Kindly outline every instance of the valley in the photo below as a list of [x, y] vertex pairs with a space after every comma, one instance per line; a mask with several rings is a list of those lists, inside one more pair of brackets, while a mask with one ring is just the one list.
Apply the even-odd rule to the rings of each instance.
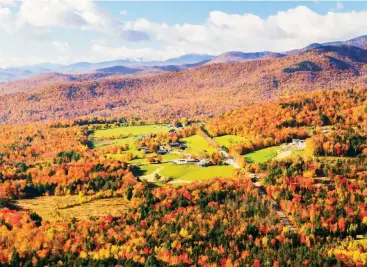
[[[133, 64], [121, 67], [99, 64], [99, 71], [86, 73], [48, 74], [22, 81], [14, 81], [0, 86], [0, 266], [296, 266], [366, 266], [367, 250], [365, 239], [367, 232], [367, 103], [365, 36], [343, 43], [313, 44], [305, 48], [277, 54], [271, 52], [257, 53], [229, 52], [221, 56], [206, 58], [202, 64], [192, 66], [191, 57], [169, 61], [189, 60], [184, 68], [154, 72], [121, 74], [116, 72], [141, 68]], [[77, 69], [91, 64], [73, 65]]]

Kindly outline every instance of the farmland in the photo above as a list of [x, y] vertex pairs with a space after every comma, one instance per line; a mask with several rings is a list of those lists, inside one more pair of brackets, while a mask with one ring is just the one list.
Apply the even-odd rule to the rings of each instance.
[[[101, 217], [109, 215], [118, 216], [127, 209], [128, 202], [121, 198], [113, 198], [99, 199], [84, 203], [80, 203], [77, 195], [72, 195], [70, 196], [46, 196], [30, 199], [21, 199], [16, 202], [17, 205], [24, 209], [33, 211], [40, 215], [45, 221], [68, 220], [75, 218], [80, 220], [84, 219], [88, 219], [91, 217]], [[67, 207], [69, 205], [72, 207]]]
[[246, 154], [245, 157], [246, 161], [250, 163], [262, 163], [267, 161], [273, 158], [277, 155], [277, 152], [280, 148], [280, 146], [275, 146], [271, 147], [262, 149]]
[[[228, 178], [232, 176], [233, 166], [216, 166], [202, 167], [194, 165], [176, 165], [169, 162], [169, 161], [192, 156], [200, 158], [209, 156], [218, 150], [209, 144], [203, 137], [197, 134], [180, 139], [180, 143], [184, 144], [188, 147], [185, 150], [173, 149], [171, 153], [161, 155], [162, 159], [162, 163], [156, 164], [149, 164], [147, 160], [150, 157], [155, 156], [155, 153], [146, 153], [137, 150], [137, 142], [141, 136], [160, 134], [166, 133], [171, 129], [163, 125], [146, 125], [144, 126], [137, 126], [117, 127], [109, 129], [97, 130], [94, 133], [94, 148], [98, 150], [102, 150], [112, 146], [119, 146], [128, 145], [128, 150], [118, 154], [111, 154], [106, 156], [117, 159], [126, 157], [126, 153], [132, 153], [133, 159], [129, 160], [129, 163], [140, 167], [140, 174], [143, 179], [154, 180], [149, 176], [159, 168], [158, 174], [164, 178], [171, 177], [176, 185], [184, 182], [202, 180], [218, 177]], [[230, 137], [238, 140], [242, 140], [242, 138]], [[122, 135], [127, 137], [120, 138]]]
[[239, 144], [244, 142], [248, 140], [249, 139], [240, 136], [234, 135], [223, 135], [225, 136], [216, 137], [212, 139], [218, 144], [218, 145], [228, 147], [235, 144]]

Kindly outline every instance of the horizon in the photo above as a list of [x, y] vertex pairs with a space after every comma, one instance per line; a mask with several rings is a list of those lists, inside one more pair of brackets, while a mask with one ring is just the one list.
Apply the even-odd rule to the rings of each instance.
[[[302, 48], [312, 43], [319, 43], [348, 40], [366, 34], [364, 29], [367, 24], [364, 18], [367, 14], [367, 3], [346, 1], [316, 2], [174, 2], [145, 2], [143, 6], [136, 2], [126, 2], [60, 1], [47, 2], [32, 1], [18, 2], [10, 0], [0, 0], [0, 37], [3, 41], [0, 45], [0, 68], [14, 68], [23, 66], [43, 64], [58, 64], [65, 65], [81, 62], [100, 62], [118, 60], [162, 61], [190, 54], [211, 55], [215, 56], [229, 51], [254, 52], [266, 51], [281, 52]], [[28, 49], [23, 48], [25, 42]], [[291, 21], [293, 27], [288, 27]], [[163, 9], [167, 12], [159, 12]]]

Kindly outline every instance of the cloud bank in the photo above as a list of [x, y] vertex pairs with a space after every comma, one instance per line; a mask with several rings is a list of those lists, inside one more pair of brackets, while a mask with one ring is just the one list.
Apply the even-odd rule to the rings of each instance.
[[95, 32], [100, 43], [91, 41], [82, 44], [84, 54], [77, 54], [78, 58], [90, 58], [94, 60], [106, 60], [122, 58], [152, 60], [162, 60], [191, 53], [208, 54], [216, 55], [229, 51], [242, 51], [246, 52], [265, 51], [280, 52], [303, 47], [315, 42], [323, 42], [345, 40], [367, 33], [367, 11], [355, 11], [349, 12], [343, 11], [343, 5], [338, 2], [333, 10], [325, 14], [319, 14], [305, 6], [299, 6], [286, 10], [277, 12], [270, 16], [263, 18], [251, 13], [241, 14], [231, 14], [220, 11], [211, 11], [203, 24], [192, 24], [188, 23], [176, 24], [160, 23], [143, 18], [127, 21], [121, 21], [124, 15], [128, 14], [126, 10], [121, 9], [119, 18], [114, 17], [109, 11], [103, 9], [95, 3], [87, 0], [64, 0], [15, 2], [11, 0], [0, 0], [0, 31], [6, 32], [11, 36], [19, 35], [47, 43], [57, 53], [54, 58], [76, 60], [70, 40], [64, 40], [57, 35], [50, 33], [60, 30], [80, 31], [80, 35], [90, 32]]

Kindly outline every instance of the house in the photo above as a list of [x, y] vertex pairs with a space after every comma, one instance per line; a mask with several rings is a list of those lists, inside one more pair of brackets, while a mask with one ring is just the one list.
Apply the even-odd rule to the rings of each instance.
[[184, 150], [188, 147], [187, 146], [186, 144], [180, 144], [179, 147], [179, 149]]
[[150, 153], [150, 149], [146, 146], [140, 146], [136, 149], [139, 151], [140, 151], [144, 150], [146, 153]]
[[156, 152], [159, 154], [163, 155], [169, 153], [170, 150], [165, 148], [162, 148], [162, 147]]
[[177, 160], [172, 160], [171, 162], [174, 164], [181, 165], [194, 164], [200, 161], [197, 159], [179, 159]]
[[296, 146], [300, 149], [302, 149], [306, 148], [306, 144], [305, 140], [296, 139], [292, 139], [292, 144]]
[[202, 167], [206, 167], [210, 165], [210, 162], [207, 160], [201, 160], [195, 164], [197, 164], [197, 165]]
[[172, 142], [168, 145], [170, 145], [170, 147], [179, 147], [180, 145], [180, 143], [176, 142]]

